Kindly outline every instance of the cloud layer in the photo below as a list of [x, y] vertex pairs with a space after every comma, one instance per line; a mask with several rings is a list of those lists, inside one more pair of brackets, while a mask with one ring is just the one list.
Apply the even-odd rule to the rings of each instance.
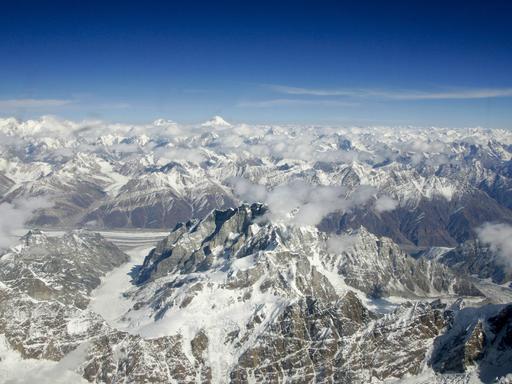
[[23, 229], [26, 221], [30, 219], [32, 215], [36, 210], [50, 207], [51, 203], [46, 198], [40, 197], [42, 198], [34, 198], [17, 201], [11, 203], [5, 202], [0, 204], [0, 249], [9, 247], [17, 242], [16, 231]]
[[493, 251], [496, 252], [507, 267], [512, 267], [512, 225], [506, 224], [499, 224], [487, 223], [476, 230], [479, 238], [483, 243], [488, 244]]

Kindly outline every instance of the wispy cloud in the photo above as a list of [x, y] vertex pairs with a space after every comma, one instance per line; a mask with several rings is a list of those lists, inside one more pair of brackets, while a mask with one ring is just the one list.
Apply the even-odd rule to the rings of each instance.
[[348, 107], [357, 106], [358, 104], [353, 102], [349, 102], [334, 100], [322, 100], [300, 99], [288, 99], [284, 98], [284, 99], [256, 100], [258, 101], [243, 101], [238, 103], [238, 107], [259, 108], [269, 108], [283, 106], [306, 106], [310, 105], [314, 106], [337, 107]]
[[276, 92], [285, 94], [294, 95], [324, 96], [350, 96], [354, 94], [354, 90], [342, 89], [334, 89], [330, 90], [324, 89], [314, 89], [308, 88], [294, 87], [282, 85], [271, 85], [273, 84], [265, 86]]
[[46, 197], [39, 197], [37, 198], [30, 198], [22, 200], [10, 202], [4, 202], [0, 204], [0, 217], [2, 217], [2, 221], [0, 223], [0, 250], [7, 248], [15, 242], [17, 238], [15, 235], [18, 231], [24, 227], [26, 221], [29, 220], [34, 212], [40, 209], [48, 208], [53, 205]]
[[265, 86], [278, 93], [293, 95], [328, 97], [376, 98], [392, 100], [432, 100], [455, 99], [476, 99], [487, 98], [508, 97], [512, 97], [512, 88], [462, 88], [437, 91], [407, 90], [392, 90], [378, 89], [356, 88], [323, 89], [295, 87], [280, 85], [267, 85]]
[[25, 99], [8, 99], [0, 100], [0, 109], [13, 108], [38, 108], [57, 107], [67, 105], [73, 102], [72, 100], [60, 99], [34, 99], [29, 98]]
[[133, 106], [131, 104], [124, 102], [107, 102], [109, 103], [104, 103], [98, 104], [98, 106], [96, 107], [103, 109], [125, 109], [130, 108]]

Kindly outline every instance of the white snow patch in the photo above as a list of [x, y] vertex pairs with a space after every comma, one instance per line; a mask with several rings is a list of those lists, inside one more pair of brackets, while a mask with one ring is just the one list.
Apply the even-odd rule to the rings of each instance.
[[102, 282], [99, 287], [94, 290], [91, 295], [90, 309], [99, 314], [112, 326], [117, 327], [117, 320], [133, 306], [133, 302], [124, 296], [123, 293], [133, 287], [131, 280], [130, 272], [133, 267], [142, 264], [144, 258], [153, 247], [142, 246], [126, 252], [130, 257], [130, 261], [124, 264], [120, 267], [112, 271], [102, 278]]

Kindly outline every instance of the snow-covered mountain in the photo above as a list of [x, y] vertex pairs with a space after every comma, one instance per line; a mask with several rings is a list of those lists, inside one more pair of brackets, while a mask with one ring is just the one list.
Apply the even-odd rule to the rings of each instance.
[[21, 292], [27, 294], [37, 300], [53, 300], [66, 304], [72, 304], [79, 308], [84, 308], [88, 305], [90, 292], [100, 284], [100, 278], [107, 272], [128, 261], [128, 257], [115, 246], [104, 239], [98, 234], [85, 231], [70, 231], [60, 238], [49, 237], [40, 231], [32, 230], [21, 238], [20, 244], [1, 256], [0, 261], [0, 281]]
[[[8, 345], [25, 357], [58, 360], [79, 349], [81, 357], [73, 369], [86, 379], [95, 382], [142, 381], [146, 378], [162, 383], [175, 380], [179, 382], [278, 382], [366, 382], [400, 378], [406, 375], [427, 374], [447, 380], [490, 375], [489, 363], [504, 374], [512, 361], [506, 334], [512, 330], [510, 307], [493, 298], [501, 293], [497, 285], [493, 294], [486, 294], [467, 278], [455, 275], [436, 261], [414, 260], [389, 239], [376, 237], [363, 229], [342, 235], [327, 235], [312, 227], [298, 227], [268, 222], [266, 206], [255, 204], [212, 213], [202, 220], [179, 225], [149, 253], [140, 267], [131, 270], [132, 284], [112, 298], [107, 307], [85, 306], [95, 296], [91, 289], [98, 286], [100, 277], [126, 259], [125, 255], [100, 237], [83, 231], [71, 232], [60, 238], [51, 238], [40, 232], [31, 231], [21, 239], [22, 243], [0, 258], [0, 262], [7, 272], [2, 274], [1, 329]], [[124, 312], [112, 317], [114, 301], [123, 301]], [[506, 302], [512, 295], [499, 296]], [[59, 261], [70, 267], [55, 265]], [[496, 361], [487, 356], [498, 356]]]
[[[0, 373], [16, 371], [24, 358], [27, 365], [45, 364], [92, 383], [180, 382], [246, 383], [261, 382], [364, 383], [390, 381], [450, 383], [508, 381], [512, 374], [512, 300], [510, 259], [512, 231], [512, 134], [504, 130], [427, 128], [279, 126], [235, 124], [216, 116], [203, 124], [184, 126], [163, 118], [146, 125], [107, 124], [98, 121], [72, 122], [49, 117], [28, 121], [0, 119]], [[125, 252], [93, 231], [115, 229], [134, 232], [145, 227], [168, 231], [169, 235], [149, 249], [122, 245]], [[26, 227], [41, 227], [29, 231], [19, 240], [13, 235]]]

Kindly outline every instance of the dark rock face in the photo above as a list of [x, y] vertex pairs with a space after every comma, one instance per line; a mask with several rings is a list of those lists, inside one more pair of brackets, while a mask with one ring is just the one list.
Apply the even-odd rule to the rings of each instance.
[[479, 360], [480, 370], [480, 377], [485, 382], [490, 382], [497, 376], [503, 376], [512, 373], [512, 355], [511, 351], [512, 345], [512, 305], [508, 305], [496, 314], [488, 318], [487, 322], [489, 326], [488, 338], [483, 353], [483, 357]]
[[236, 200], [228, 190], [213, 182], [185, 191], [176, 191], [168, 185], [163, 185], [156, 177], [138, 180], [132, 180], [122, 187], [117, 195], [105, 201], [98, 207], [89, 213], [82, 219], [82, 224], [93, 221], [108, 228], [121, 228], [125, 227], [142, 228], [172, 228], [179, 223], [206, 216], [213, 209], [226, 209], [237, 205]]
[[419, 373], [421, 369], [432, 340], [440, 334], [447, 323], [444, 307], [440, 302], [408, 304], [398, 309], [390, 315], [376, 321], [367, 329], [362, 331], [356, 336], [356, 340], [346, 352], [343, 359], [340, 377], [344, 377], [345, 382], [369, 382], [373, 379], [382, 380], [393, 377], [398, 378], [408, 374], [415, 375]]
[[466, 368], [474, 364], [477, 359], [480, 358], [483, 352], [484, 343], [486, 338], [481, 323], [477, 323], [472, 329], [471, 331], [464, 330], [453, 336], [453, 339], [447, 344], [443, 346], [442, 352], [439, 352], [432, 365], [437, 370], [443, 373], [460, 373], [465, 372]]
[[485, 333], [483, 328], [483, 324], [480, 320], [475, 326], [472, 331], [464, 346], [464, 366], [466, 367], [474, 364], [480, 359], [481, 359], [484, 353], [484, 348], [487, 342]]
[[489, 247], [476, 240], [469, 240], [443, 255], [438, 261], [461, 273], [471, 275], [477, 275], [481, 278], [486, 279], [490, 279], [497, 284], [503, 284], [512, 280], [512, 270], [509, 269], [503, 259], [499, 258], [496, 252], [492, 251]]
[[[251, 252], [252, 248], [243, 243], [251, 235], [249, 226], [257, 218], [262, 216], [265, 212], [265, 207], [255, 204], [250, 207], [246, 206], [225, 211], [215, 211], [200, 223], [187, 222], [186, 224], [181, 224], [165, 239], [156, 246], [146, 258], [140, 271], [137, 281], [141, 283], [149, 279], [155, 279], [170, 272], [189, 273], [210, 268], [215, 258], [211, 251], [215, 247], [220, 245], [229, 249], [230, 255], [239, 252], [242, 246], [249, 248], [238, 256], [243, 257]], [[229, 238], [230, 233], [236, 233], [238, 237], [231, 239]], [[264, 249], [266, 244], [256, 244]]]
[[[269, 336], [265, 334], [260, 340], [257, 348], [247, 350], [242, 356], [239, 365], [231, 374], [231, 381], [244, 383], [253, 380], [260, 382], [280, 382], [286, 379], [292, 382], [315, 382], [362, 383], [401, 377], [407, 374], [415, 375], [419, 372], [428, 351], [431, 340], [441, 333], [447, 321], [444, 311], [444, 306], [434, 302], [430, 304], [410, 305], [387, 317], [375, 320], [370, 313], [365, 312], [363, 316], [347, 317], [347, 313], [333, 308], [328, 311], [322, 311], [317, 307], [301, 308], [289, 308], [283, 313], [276, 325], [271, 327]], [[341, 307], [354, 305], [353, 296], [349, 295], [342, 300]], [[407, 312], [407, 318], [402, 317]]]
[[498, 174], [490, 178], [485, 180], [480, 184], [480, 188], [497, 201], [497, 202], [510, 209], [512, 209], [512, 187], [511, 189], [512, 172], [510, 172], [511, 168], [512, 161], [509, 161], [503, 165]]
[[[188, 220], [192, 215], [192, 209], [190, 205], [175, 196], [157, 196], [158, 201], [154, 203], [149, 202], [135, 201], [116, 202], [115, 204], [106, 204], [100, 207], [95, 211], [89, 214], [85, 217], [84, 222], [94, 221], [102, 223], [108, 228], [121, 228], [125, 227], [146, 228], [171, 228], [179, 222]], [[169, 204], [164, 204], [158, 200], [169, 200]]]
[[[77, 221], [83, 216], [84, 212], [98, 201], [102, 200], [106, 195], [101, 186], [89, 180], [78, 177], [71, 180], [61, 180], [55, 175], [33, 183], [38, 186], [26, 186], [15, 189], [4, 197], [4, 201], [23, 200], [32, 197], [38, 197], [43, 196], [47, 199], [52, 202], [52, 207], [38, 210], [35, 214], [26, 224], [31, 226], [44, 227], [64, 227], [68, 226], [75, 227]], [[33, 192], [31, 188], [37, 189], [37, 192]]]
[[435, 341], [430, 363], [435, 371], [442, 373], [462, 373], [472, 366], [478, 365], [480, 379], [484, 382], [493, 382], [496, 377], [504, 376], [512, 372], [511, 336], [512, 308], [508, 306], [486, 306], [479, 308], [464, 308], [460, 310], [450, 311], [450, 320], [445, 333]]
[[473, 240], [477, 237], [474, 229], [487, 222], [502, 222], [512, 224], [512, 213], [511, 209], [500, 204], [484, 192], [476, 190], [449, 201], [443, 198], [429, 199], [423, 199], [413, 207], [406, 206], [397, 208], [393, 211], [380, 213], [372, 211], [370, 207], [364, 207], [345, 214], [332, 214], [321, 223], [320, 229], [331, 232], [364, 226], [370, 231], [380, 236], [390, 237], [396, 242], [402, 244], [413, 244], [417, 246], [438, 246], [453, 247], [467, 240]]
[[337, 371], [336, 362], [336, 357], [340, 352], [346, 338], [371, 322], [376, 316], [367, 310], [353, 293], [348, 293], [343, 299], [325, 308], [323, 303], [307, 297], [295, 304], [288, 306], [280, 315], [256, 341], [256, 346], [248, 349], [241, 356], [236, 367], [230, 374], [231, 383], [245, 383], [252, 379], [258, 382], [280, 382], [286, 379], [295, 382], [327, 382], [333, 380]]

